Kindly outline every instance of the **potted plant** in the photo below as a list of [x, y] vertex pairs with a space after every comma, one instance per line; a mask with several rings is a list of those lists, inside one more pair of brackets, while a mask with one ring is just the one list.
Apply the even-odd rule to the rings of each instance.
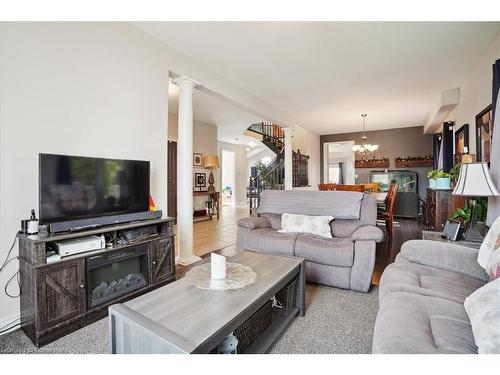
[[436, 182], [436, 188], [439, 189], [450, 189], [451, 187], [451, 183], [450, 174], [441, 170], [438, 170], [435, 176]]
[[459, 176], [462, 163], [461, 162], [457, 162], [450, 170], [449, 174], [452, 182], [452, 186], [455, 187]]
[[[484, 235], [486, 231], [486, 227], [485, 220], [486, 222], [487, 213], [488, 199], [480, 196], [477, 200], [476, 211], [477, 209], [477, 219], [480, 231]], [[466, 201], [464, 208], [457, 208], [452, 215], [452, 219], [459, 219], [463, 224], [466, 229], [471, 219], [471, 208]]]
[[429, 179], [429, 187], [432, 188], [436, 188], [436, 174], [438, 171], [433, 169], [428, 172], [427, 176]]

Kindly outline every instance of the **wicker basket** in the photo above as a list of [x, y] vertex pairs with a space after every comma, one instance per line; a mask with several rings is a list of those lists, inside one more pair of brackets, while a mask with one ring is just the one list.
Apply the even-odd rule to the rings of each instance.
[[235, 330], [234, 333], [238, 340], [237, 353], [244, 353], [247, 349], [258, 337], [262, 335], [267, 328], [272, 324], [272, 301], [270, 300]]
[[297, 284], [297, 280], [293, 279], [279, 291], [275, 295], [276, 300], [281, 304], [282, 308], [275, 307], [274, 310], [277, 313], [284, 316], [288, 316], [291, 312], [295, 304], [295, 294], [296, 296], [295, 289]]

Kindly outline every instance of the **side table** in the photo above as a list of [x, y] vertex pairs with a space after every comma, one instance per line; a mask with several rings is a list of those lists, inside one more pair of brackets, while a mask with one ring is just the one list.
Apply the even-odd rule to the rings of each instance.
[[441, 237], [442, 232], [432, 231], [422, 231], [422, 239], [427, 240], [443, 242], [455, 244], [472, 248], [479, 249], [481, 245], [481, 243], [462, 241], [464, 240], [457, 241], [453, 241], [445, 239]]

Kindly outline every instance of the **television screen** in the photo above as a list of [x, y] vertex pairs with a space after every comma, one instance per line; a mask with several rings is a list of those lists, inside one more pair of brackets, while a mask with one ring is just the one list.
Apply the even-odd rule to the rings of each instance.
[[48, 154], [39, 154], [39, 218], [41, 224], [77, 219], [149, 211], [150, 180], [150, 170], [149, 161], [122, 160]]

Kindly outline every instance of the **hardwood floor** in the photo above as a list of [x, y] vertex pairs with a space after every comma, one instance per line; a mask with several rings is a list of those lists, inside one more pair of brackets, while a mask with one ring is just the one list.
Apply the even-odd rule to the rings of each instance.
[[[223, 249], [236, 243], [237, 229], [237, 223], [238, 219], [248, 216], [248, 207], [245, 203], [232, 206], [222, 206], [219, 220], [214, 216], [212, 219], [194, 223], [194, 234], [193, 251], [196, 256], [203, 256], [214, 251]], [[176, 249], [179, 248], [176, 235]]]
[[[231, 256], [236, 254], [236, 246], [237, 224], [238, 219], [248, 216], [248, 205], [222, 206], [220, 220], [215, 218], [194, 224], [194, 253], [199, 256], [204, 257], [211, 252], [215, 251], [226, 256]], [[421, 239], [424, 226], [415, 220], [396, 218], [396, 223], [394, 230], [392, 241], [388, 240], [386, 235], [385, 240], [377, 245], [376, 252], [376, 262], [372, 279], [372, 284], [378, 285], [382, 273], [387, 266], [392, 263], [399, 252], [402, 244], [406, 241], [413, 239]], [[177, 266], [177, 276], [182, 277], [189, 268]], [[385, 227], [381, 226], [381, 228], [385, 231]]]
[[[411, 219], [395, 218], [395, 222], [396, 224], [393, 229], [393, 238], [391, 242], [386, 235], [383, 242], [377, 244], [376, 251], [376, 258], [374, 271], [371, 284], [378, 285], [383, 271], [390, 263], [393, 263], [403, 243], [409, 240], [416, 239], [422, 239], [422, 230], [425, 229], [423, 224]], [[384, 231], [386, 233], [385, 228], [386, 227], [380, 226]]]

